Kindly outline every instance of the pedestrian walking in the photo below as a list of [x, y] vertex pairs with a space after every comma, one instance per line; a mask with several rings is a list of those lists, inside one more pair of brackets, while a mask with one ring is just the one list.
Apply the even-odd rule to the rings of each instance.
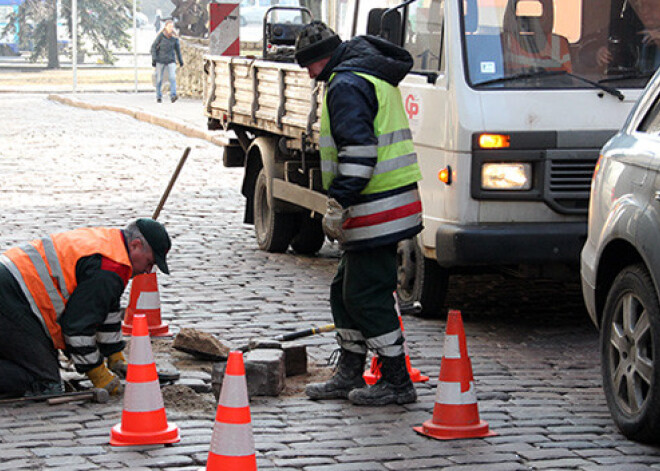
[[[316, 21], [305, 26], [297, 38], [295, 52], [297, 62], [308, 69], [310, 77], [327, 82], [321, 117], [320, 144], [322, 180], [328, 195], [327, 210], [323, 219], [323, 227], [327, 237], [338, 240], [343, 251], [330, 291], [331, 310], [336, 325], [340, 356], [335, 374], [328, 382], [307, 385], [306, 394], [313, 399], [348, 398], [353, 404], [366, 405], [404, 404], [416, 401], [416, 393], [406, 367], [404, 341], [394, 303], [393, 293], [396, 288], [396, 249], [399, 241], [416, 235], [422, 228], [421, 203], [417, 182], [421, 177], [398, 84], [412, 67], [414, 61], [408, 52], [378, 37], [360, 36], [345, 43], [322, 22]], [[363, 378], [367, 349], [375, 350], [381, 363], [382, 378], [373, 386], [367, 387]]]
[[180, 67], [184, 66], [181, 54], [179, 40], [174, 29], [174, 24], [172, 19], [166, 20], [162, 31], [158, 34], [151, 47], [152, 62], [152, 66], [156, 68], [156, 97], [158, 103], [162, 102], [162, 94], [161, 90], [164, 72], [167, 71], [169, 79], [171, 103], [174, 103], [178, 98], [176, 91], [176, 61], [178, 60]]
[[154, 24], [156, 32], [160, 32], [161, 28], [162, 18], [162, 13], [160, 9], [157, 9], [156, 11]]
[[125, 345], [121, 331], [122, 314], [119, 309], [120, 298], [130, 278], [135, 275], [152, 272], [154, 262], [165, 274], [169, 273], [165, 257], [172, 244], [164, 226], [152, 219], [141, 218], [131, 223], [124, 229], [102, 228], [84, 228], [56, 234], [11, 248], [0, 255], [0, 396], [44, 395], [63, 392], [58, 359], [58, 350], [63, 350], [72, 361], [77, 371], [87, 375], [96, 388], [104, 388], [114, 395], [121, 394], [121, 384], [117, 375], [125, 375], [127, 366], [123, 351]]

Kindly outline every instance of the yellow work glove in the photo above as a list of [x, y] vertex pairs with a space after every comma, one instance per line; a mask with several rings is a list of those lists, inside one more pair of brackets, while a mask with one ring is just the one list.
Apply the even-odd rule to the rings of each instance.
[[119, 395], [122, 391], [122, 386], [119, 378], [109, 371], [104, 364], [100, 364], [100, 365], [91, 370], [86, 373], [89, 378], [95, 387], [105, 389], [112, 395]]
[[121, 378], [125, 378], [127, 373], [127, 369], [128, 365], [122, 351], [119, 351], [109, 356], [107, 360], [107, 365], [110, 370]]

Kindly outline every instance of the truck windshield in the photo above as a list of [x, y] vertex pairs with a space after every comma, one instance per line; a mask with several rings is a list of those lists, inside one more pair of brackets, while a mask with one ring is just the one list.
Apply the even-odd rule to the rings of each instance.
[[[660, 1], [651, 0], [463, 0], [462, 8], [465, 60], [468, 81], [476, 88], [581, 88], [590, 86], [589, 81], [613, 87], [643, 87], [660, 64]], [[568, 73], [546, 74], [541, 71], [563, 71]]]

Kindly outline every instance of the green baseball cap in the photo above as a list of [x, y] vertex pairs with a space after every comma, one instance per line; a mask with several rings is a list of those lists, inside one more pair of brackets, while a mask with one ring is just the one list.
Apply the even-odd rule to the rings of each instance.
[[155, 262], [159, 269], [165, 274], [169, 274], [169, 269], [166, 260], [166, 256], [171, 247], [171, 241], [165, 227], [160, 223], [153, 219], [145, 218], [140, 218], [135, 222], [138, 228], [150, 246], [153, 253]]

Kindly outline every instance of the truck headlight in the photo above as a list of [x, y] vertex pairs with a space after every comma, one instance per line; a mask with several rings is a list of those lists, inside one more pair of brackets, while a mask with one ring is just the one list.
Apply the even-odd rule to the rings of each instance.
[[485, 163], [482, 165], [481, 180], [481, 188], [485, 190], [527, 190], [531, 189], [532, 175], [531, 163]]

